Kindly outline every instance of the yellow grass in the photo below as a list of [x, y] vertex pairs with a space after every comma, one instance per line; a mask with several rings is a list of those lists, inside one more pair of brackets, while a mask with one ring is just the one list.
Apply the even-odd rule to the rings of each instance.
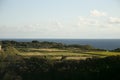
[[40, 51], [53, 52], [63, 52], [68, 50], [63, 50], [54, 48], [50, 49], [43, 48], [41, 49], [36, 49], [32, 48], [29, 50], [36, 50]]
[[102, 56], [115, 56], [120, 55], [120, 52], [110, 52], [100, 51], [102, 52], [98, 51], [96, 52], [87, 52], [87, 54], [95, 55]]
[[36, 52], [22, 52], [21, 55], [25, 57], [29, 57], [36, 56], [36, 57], [43, 56], [47, 56], [52, 58], [50, 59], [61, 59], [62, 56], [67, 56], [66, 60], [67, 58], [68, 60], [71, 59], [77, 60], [82, 59], [90, 58], [94, 56], [99, 57], [114, 56], [120, 55], [120, 52], [113, 52], [99, 51], [90, 52], [86, 52], [82, 53], [84, 52], [77, 53], [71, 52], [67, 50], [53, 49], [35, 49], [31, 48], [30, 50], [34, 50]]

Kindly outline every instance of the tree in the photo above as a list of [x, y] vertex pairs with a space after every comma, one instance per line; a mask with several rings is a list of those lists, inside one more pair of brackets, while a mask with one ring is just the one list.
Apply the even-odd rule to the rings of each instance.
[[39, 41], [35, 40], [33, 40], [32, 43], [39, 43]]

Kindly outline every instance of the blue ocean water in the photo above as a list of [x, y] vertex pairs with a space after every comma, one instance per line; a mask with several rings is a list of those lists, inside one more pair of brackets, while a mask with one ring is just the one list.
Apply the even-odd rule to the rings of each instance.
[[105, 49], [112, 50], [113, 49], [120, 48], [120, 39], [0, 39], [1, 40], [12, 40], [20, 42], [29, 42], [35, 40], [42, 42], [43, 41], [56, 42], [66, 44], [75, 44], [86, 45], [90, 45], [96, 48]]

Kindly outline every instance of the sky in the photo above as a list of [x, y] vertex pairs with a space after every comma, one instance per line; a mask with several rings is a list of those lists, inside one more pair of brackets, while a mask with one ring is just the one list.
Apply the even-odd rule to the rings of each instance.
[[120, 39], [120, 1], [118, 0], [0, 0], [0, 38], [52, 38], [79, 39]]

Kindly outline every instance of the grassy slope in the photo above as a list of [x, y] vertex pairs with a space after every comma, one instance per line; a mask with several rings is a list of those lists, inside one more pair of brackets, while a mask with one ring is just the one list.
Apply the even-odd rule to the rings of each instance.
[[61, 59], [62, 56], [67, 56], [66, 60], [67, 59], [78, 59], [76, 60], [81, 59], [83, 59], [90, 58], [94, 56], [95, 57], [100, 57], [113, 56], [120, 55], [120, 52], [111, 52], [99, 51], [95, 51], [91, 52], [93, 51], [89, 52], [79, 52], [75, 53], [77, 52], [72, 52], [71, 50], [67, 50], [53, 49], [38, 49], [30, 48], [29, 47], [28, 52], [21, 52], [21, 55], [25, 57], [29, 57], [34, 56], [38, 57], [41, 56], [45, 56], [50, 57], [56, 59]]

